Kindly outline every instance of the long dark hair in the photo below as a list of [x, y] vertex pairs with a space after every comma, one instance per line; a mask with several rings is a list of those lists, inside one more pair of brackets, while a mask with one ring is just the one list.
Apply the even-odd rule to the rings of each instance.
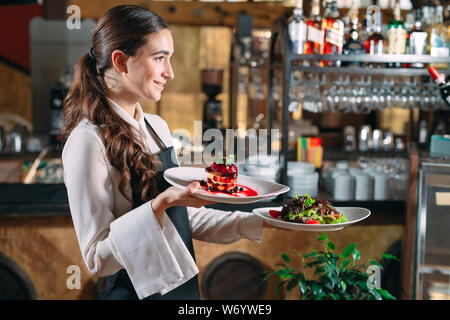
[[157, 196], [156, 175], [159, 163], [157, 156], [148, 153], [127, 123], [114, 112], [107, 101], [108, 89], [104, 79], [105, 71], [112, 67], [111, 55], [114, 50], [120, 50], [129, 56], [134, 56], [140, 47], [146, 43], [149, 34], [168, 28], [167, 24], [161, 17], [146, 9], [135, 5], [121, 5], [109, 9], [98, 21], [93, 33], [91, 54], [84, 55], [74, 67], [75, 71], [73, 83], [64, 101], [64, 114], [65, 126], [63, 130], [63, 142], [65, 143], [73, 129], [84, 119], [88, 119], [92, 123], [98, 127], [101, 136], [105, 145], [106, 155], [111, 165], [119, 171], [121, 177], [118, 190], [129, 200], [134, 201], [125, 194], [126, 185], [132, 183], [132, 198], [145, 202]]

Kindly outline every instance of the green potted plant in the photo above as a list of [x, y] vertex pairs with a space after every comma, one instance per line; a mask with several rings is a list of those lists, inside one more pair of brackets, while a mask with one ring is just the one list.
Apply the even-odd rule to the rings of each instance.
[[[323, 242], [323, 251], [316, 250], [303, 256], [300, 252], [294, 250], [301, 263], [300, 268], [295, 268], [290, 265], [291, 259], [284, 251], [281, 256], [285, 263], [279, 264], [280, 269], [272, 272], [267, 271], [265, 278], [266, 282], [268, 278], [275, 275], [279, 277], [280, 281], [277, 286], [277, 296], [280, 289], [286, 286], [287, 291], [292, 290], [298, 286], [301, 299], [314, 299], [319, 300], [323, 299], [344, 300], [395, 300], [396, 298], [387, 291], [380, 288], [366, 271], [368, 266], [359, 264], [360, 257], [360, 253], [355, 243], [348, 245], [341, 254], [334, 253], [335, 246], [324, 232], [318, 237], [318, 241]], [[387, 254], [383, 254], [380, 260], [369, 260], [370, 265], [382, 271], [381, 259], [398, 259], [397, 257]], [[314, 278], [308, 279], [304, 272], [307, 269], [314, 269]]]

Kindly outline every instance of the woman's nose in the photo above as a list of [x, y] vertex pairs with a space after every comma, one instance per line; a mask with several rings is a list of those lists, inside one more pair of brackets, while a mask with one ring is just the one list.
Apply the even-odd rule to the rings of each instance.
[[174, 73], [170, 62], [167, 62], [166, 67], [163, 73], [163, 75], [166, 79], [170, 80], [174, 79]]

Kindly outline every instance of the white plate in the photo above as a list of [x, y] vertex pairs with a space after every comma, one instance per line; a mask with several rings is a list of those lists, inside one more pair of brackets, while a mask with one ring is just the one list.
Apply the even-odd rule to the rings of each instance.
[[[195, 193], [194, 196], [201, 199], [218, 203], [239, 204], [245, 204], [252, 203], [290, 191], [290, 187], [270, 181], [238, 174], [237, 183], [250, 188], [256, 191], [258, 195], [256, 196], [239, 196], [239, 193], [233, 195], [229, 195], [224, 193], [216, 194], [212, 194], [205, 190], [201, 190]], [[206, 180], [207, 178], [207, 173], [204, 168], [194, 167], [176, 167], [165, 170], [164, 174], [164, 178], [172, 185], [180, 188], [184, 188], [193, 181]]]
[[370, 216], [370, 210], [364, 208], [356, 207], [334, 207], [337, 211], [344, 214], [348, 221], [344, 223], [332, 224], [304, 224], [285, 221], [279, 218], [274, 218], [269, 214], [269, 210], [274, 210], [281, 211], [282, 207], [266, 207], [264, 208], [258, 208], [253, 210], [253, 213], [258, 216], [265, 220], [269, 224], [281, 228], [293, 230], [304, 231], [322, 232], [323, 231], [335, 231], [340, 230], [353, 224], [363, 220]]

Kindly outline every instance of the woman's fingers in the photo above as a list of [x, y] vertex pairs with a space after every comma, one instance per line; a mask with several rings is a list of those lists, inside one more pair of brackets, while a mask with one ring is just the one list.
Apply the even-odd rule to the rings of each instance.
[[191, 183], [190, 183], [181, 194], [182, 197], [186, 197], [191, 195], [195, 193], [197, 191], [200, 186], [199, 182], [195, 181]]

